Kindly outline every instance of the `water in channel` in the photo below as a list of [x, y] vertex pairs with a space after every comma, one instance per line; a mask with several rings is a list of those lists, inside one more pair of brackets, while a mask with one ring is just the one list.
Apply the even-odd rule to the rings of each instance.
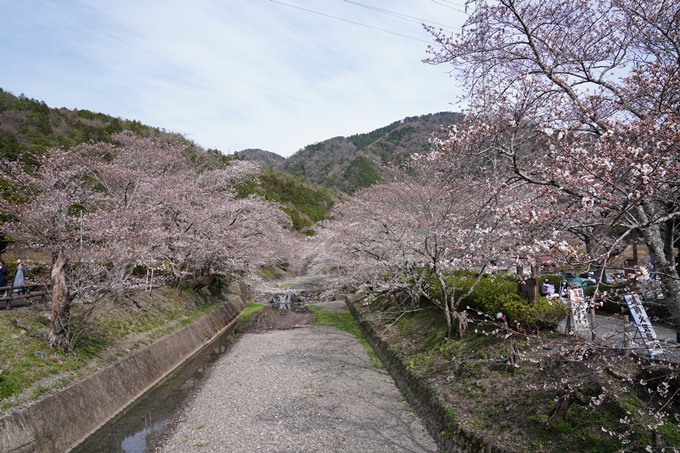
[[294, 309], [295, 298], [294, 294], [288, 293], [283, 293], [285, 294], [280, 294], [274, 297], [273, 303], [279, 310], [290, 311]]
[[186, 363], [169, 378], [155, 388], [116, 419], [106, 425], [76, 449], [73, 453], [143, 453], [152, 451], [156, 440], [163, 434], [175, 411], [205, 377], [207, 368], [223, 354], [227, 351], [231, 343], [234, 326], [232, 326], [212, 341]]

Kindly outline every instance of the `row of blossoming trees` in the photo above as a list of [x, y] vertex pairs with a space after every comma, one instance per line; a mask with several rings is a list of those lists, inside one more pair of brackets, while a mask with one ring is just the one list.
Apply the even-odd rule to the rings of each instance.
[[467, 119], [433, 139], [433, 152], [421, 158], [397, 180], [367, 190], [337, 210], [336, 219], [324, 233], [336, 245], [337, 265], [356, 281], [366, 281], [369, 275], [393, 276], [391, 284], [419, 288], [423, 269], [429, 269], [442, 283], [441, 298], [435, 302], [445, 311], [450, 333], [455, 333], [457, 300], [440, 277], [442, 271], [474, 265], [477, 269], [499, 258], [523, 256], [534, 263], [540, 255], [548, 253], [592, 267], [599, 274], [639, 231], [647, 247], [661, 281], [672, 324], [680, 332], [680, 279], [676, 266], [677, 226], [680, 215], [680, 163], [680, 4], [669, 0], [609, 0], [596, 2], [564, 0], [497, 0], [475, 10], [460, 33], [454, 36], [430, 27], [437, 44], [429, 49], [432, 64], [452, 64], [451, 73], [469, 89]]
[[177, 283], [188, 276], [198, 273], [214, 273], [223, 274], [256, 268], [274, 257], [289, 220], [277, 206], [259, 197], [238, 198], [234, 186], [257, 177], [259, 169], [248, 162], [234, 161], [219, 165], [205, 153], [187, 148], [186, 143], [140, 138], [129, 131], [113, 136], [113, 144], [97, 143], [84, 144], [70, 150], [53, 149], [31, 169], [16, 162], [3, 162], [3, 177], [11, 189], [3, 194], [2, 210], [11, 220], [3, 224], [3, 229], [15, 242], [49, 251], [52, 257], [53, 306], [49, 339], [53, 347], [71, 348], [70, 310], [73, 303], [93, 303], [105, 295], [120, 295], [143, 285], [140, 280], [133, 278], [133, 271], [140, 266], [150, 269], [161, 267]]

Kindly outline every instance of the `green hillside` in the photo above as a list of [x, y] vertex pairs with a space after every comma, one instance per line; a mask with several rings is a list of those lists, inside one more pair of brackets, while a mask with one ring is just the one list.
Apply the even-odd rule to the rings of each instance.
[[[13, 161], [20, 160], [29, 165], [34, 165], [36, 156], [43, 154], [53, 147], [71, 148], [81, 143], [92, 141], [99, 142], [110, 142], [113, 134], [126, 130], [130, 130], [141, 136], [180, 141], [186, 143], [186, 151], [195, 163], [205, 168], [224, 167], [235, 157], [224, 155], [217, 149], [205, 150], [193, 142], [178, 134], [170, 133], [161, 128], [145, 125], [135, 120], [127, 120], [87, 110], [75, 110], [51, 108], [41, 101], [21, 95], [17, 97], [0, 88], [0, 155]], [[309, 234], [313, 234], [312, 225], [325, 217], [327, 212], [338, 198], [328, 189], [314, 187], [303, 180], [276, 170], [263, 170], [259, 184], [241, 188], [242, 197], [254, 192], [264, 196], [269, 200], [278, 202], [291, 219], [294, 229]], [[5, 245], [0, 237], [0, 254]]]
[[314, 235], [315, 231], [311, 228], [313, 224], [327, 218], [328, 212], [339, 199], [338, 192], [322, 187], [315, 187], [307, 183], [302, 179], [293, 175], [286, 174], [280, 171], [265, 168], [260, 176], [258, 184], [248, 183], [240, 188], [239, 195], [244, 196], [251, 194], [260, 194], [268, 200], [278, 202], [283, 206], [283, 210], [288, 214], [292, 221], [294, 230], [300, 231], [308, 235]]
[[87, 110], [75, 110], [51, 108], [42, 101], [26, 97], [22, 94], [18, 97], [0, 88], [0, 155], [13, 160], [20, 158], [30, 163], [32, 156], [42, 154], [52, 147], [61, 147], [67, 149], [79, 144], [90, 141], [101, 142], [110, 142], [112, 134], [128, 129], [144, 137], [164, 136], [179, 138], [178, 134], [170, 134], [158, 128], [153, 128], [135, 120], [126, 120]]
[[463, 114], [451, 112], [440, 113], [409, 117], [368, 133], [353, 135], [349, 137], [337, 137], [307, 146], [281, 163], [274, 164], [274, 168], [278, 168], [303, 178], [312, 183], [339, 189], [351, 195], [357, 190], [381, 181], [382, 174], [379, 165], [395, 163], [414, 153], [422, 153], [430, 150], [429, 140], [434, 132], [459, 121], [463, 118]]

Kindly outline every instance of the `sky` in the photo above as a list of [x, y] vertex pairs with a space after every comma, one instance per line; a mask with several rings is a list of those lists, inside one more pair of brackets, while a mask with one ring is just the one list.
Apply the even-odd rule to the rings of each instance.
[[205, 148], [215, 148], [227, 154], [248, 148], [261, 148], [287, 157], [310, 144], [334, 137], [368, 132], [403, 118], [442, 111], [460, 111], [460, 88], [445, 67], [423, 64], [427, 47], [434, 39], [422, 29], [421, 21], [458, 33], [467, 17], [461, 0], [123, 0], [0, 0], [0, 89], [46, 102], [49, 107], [92, 110], [180, 133]]

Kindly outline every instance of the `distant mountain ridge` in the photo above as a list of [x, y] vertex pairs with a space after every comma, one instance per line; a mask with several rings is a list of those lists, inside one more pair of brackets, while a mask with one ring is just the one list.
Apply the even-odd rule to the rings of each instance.
[[[86, 142], [112, 142], [116, 133], [127, 130], [131, 131], [139, 136], [182, 143], [193, 164], [206, 168], [223, 168], [233, 161], [233, 156], [226, 156], [216, 149], [205, 150], [192, 141], [179, 134], [168, 132], [161, 128], [149, 126], [135, 120], [128, 120], [81, 109], [51, 108], [44, 102], [21, 95], [16, 96], [0, 88], [0, 158], [12, 161], [20, 161], [27, 165], [37, 165], [39, 157], [55, 147], [69, 149]], [[313, 225], [326, 217], [328, 212], [339, 199], [339, 194], [332, 190], [310, 184], [300, 178], [278, 170], [264, 169], [257, 182], [243, 184], [237, 191], [240, 197], [256, 194], [281, 205], [282, 210], [291, 218], [292, 229], [308, 235], [314, 235]], [[286, 160], [282, 157], [262, 150], [246, 150], [238, 157], [250, 160], [256, 160], [270, 166]], [[7, 244], [4, 237], [0, 234], [0, 253]], [[0, 189], [7, 187], [0, 171]], [[0, 212], [0, 223], [7, 220]]]
[[[429, 151], [432, 134], [442, 128], [459, 122], [464, 117], [461, 113], [441, 112], [432, 114], [410, 117], [397, 121], [368, 133], [357, 134], [347, 137], [336, 137], [306, 146], [288, 158], [260, 149], [248, 149], [234, 153], [236, 157], [261, 163], [264, 167], [294, 175], [312, 184], [352, 194], [357, 190], [381, 181], [383, 175], [378, 164], [397, 163], [411, 154]], [[88, 141], [101, 141], [110, 142], [115, 133], [125, 130], [130, 130], [141, 136], [184, 141], [188, 149], [196, 151], [201, 147], [179, 134], [168, 132], [161, 128], [148, 126], [136, 120], [128, 120], [86, 110], [75, 110], [50, 108], [42, 101], [28, 98], [24, 95], [16, 96], [0, 88], [0, 155], [12, 160], [21, 159], [30, 164], [35, 158], [53, 147], [69, 148]], [[209, 149], [206, 153], [216, 160], [230, 159], [218, 150]]]
[[[69, 149], [79, 144], [91, 141], [98, 142], [110, 142], [113, 135], [126, 129], [144, 137], [152, 137], [169, 140], [181, 140], [191, 148], [195, 147], [194, 143], [179, 134], [168, 132], [161, 128], [148, 126], [136, 120], [128, 120], [82, 109], [51, 108], [44, 102], [21, 95], [16, 96], [0, 88], [0, 155], [11, 160], [21, 159], [30, 164], [35, 156], [43, 154], [53, 147]], [[220, 154], [215, 150], [208, 150], [215, 154]]]
[[462, 120], [464, 114], [453, 112], [440, 112], [438, 113], [409, 117], [368, 133], [353, 135], [349, 137], [336, 137], [306, 146], [287, 159], [272, 152], [256, 149], [241, 150], [236, 155], [246, 160], [257, 161], [268, 167], [283, 171], [303, 178], [311, 183], [331, 188], [335, 188], [350, 194], [361, 188], [367, 187], [381, 180], [382, 175], [376, 163], [386, 164], [399, 161], [414, 153], [422, 153], [430, 150], [430, 139], [433, 133]]
[[275, 153], [259, 149], [247, 149], [233, 153], [234, 156], [247, 161], [252, 161], [260, 163], [266, 167], [272, 168], [281, 165], [285, 162], [286, 158]]

